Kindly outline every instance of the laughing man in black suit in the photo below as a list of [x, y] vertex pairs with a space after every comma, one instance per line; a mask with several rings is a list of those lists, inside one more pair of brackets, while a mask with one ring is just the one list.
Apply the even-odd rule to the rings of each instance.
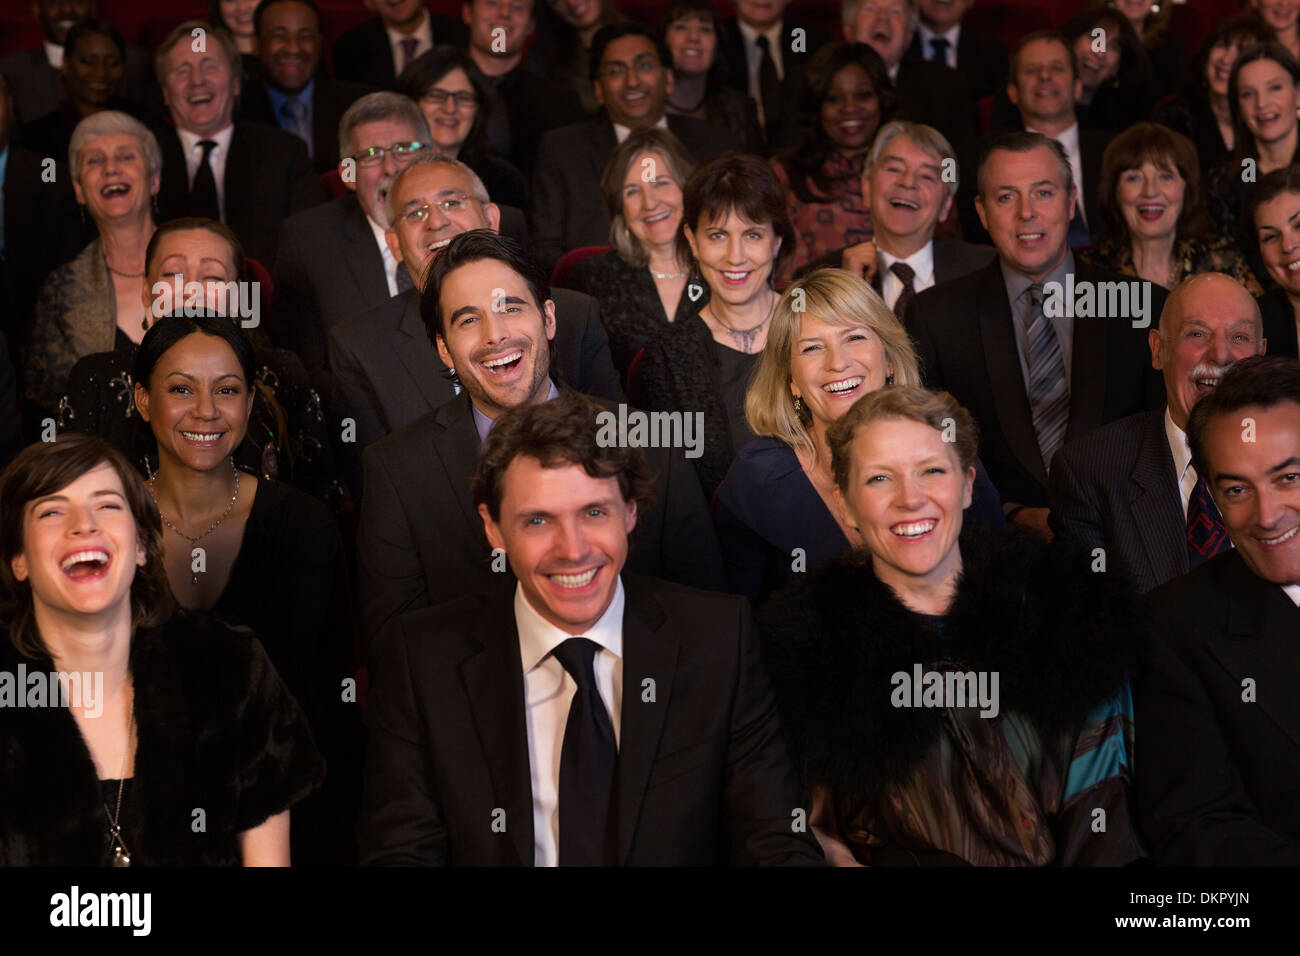
[[1135, 773], [1141, 818], [1158, 863], [1183, 866], [1300, 865], [1300, 683], [1300, 658], [1296, 643], [1300, 630], [1300, 362], [1292, 358], [1256, 357], [1240, 361], [1194, 408], [1186, 428], [1195, 469], [1206, 477], [1234, 547], [1150, 594], [1156, 627], [1135, 692], [1135, 724], [1142, 729]]
[[[430, 264], [420, 307], [429, 339], [435, 343], [444, 365], [455, 370], [464, 391], [432, 412], [370, 446], [363, 455], [364, 483], [358, 540], [358, 573], [363, 635], [373, 646], [389, 622], [404, 612], [441, 603], [491, 585], [503, 567], [489, 547], [468, 490], [481, 445], [497, 418], [513, 407], [547, 401], [559, 394], [551, 374], [556, 310], [545, 271], [513, 241], [482, 229], [457, 235]], [[645, 450], [656, 484], [656, 502], [638, 516], [640, 530], [630, 556], [631, 569], [684, 584], [723, 590], [721, 555], [698, 481], [682, 451], [662, 447]], [[614, 410], [614, 404], [600, 399], [601, 408]]]
[[746, 602], [624, 572], [632, 534], [653, 489], [638, 449], [605, 445], [598, 439], [601, 406], [571, 392], [552, 400], [506, 412], [487, 440], [474, 482], [473, 499], [490, 543], [507, 554], [517, 584], [503, 574], [486, 591], [398, 619], [393, 639], [374, 665], [372, 737], [360, 831], [362, 862], [376, 864], [538, 866], [573, 865], [820, 865], [818, 844], [795, 820], [802, 801]]
[[1127, 573], [1143, 593], [1184, 573], [1230, 545], [1224, 534], [1200, 534], [1220, 520], [1204, 486], [1199, 487], [1185, 435], [1188, 417], [1199, 398], [1211, 390], [1235, 361], [1264, 352], [1265, 345], [1259, 308], [1247, 290], [1230, 276], [1211, 272], [1187, 279], [1168, 298], [1158, 329], [1149, 330], [1152, 365], [1163, 372], [1167, 407], [1124, 418], [1059, 451], [1050, 472], [1051, 524], [1056, 533], [1074, 537], [1092, 549], [1104, 547], [1111, 569]]
[[[1151, 369], [1146, 330], [1162, 310], [1167, 293], [1150, 283], [1118, 276], [1075, 261], [1066, 237], [1078, 195], [1068, 161], [1059, 143], [1035, 133], [1010, 133], [994, 141], [979, 168], [977, 207], [999, 253], [998, 260], [984, 269], [918, 294], [907, 307], [904, 322], [916, 343], [926, 385], [949, 391], [976, 416], [980, 430], [980, 456], [1001, 495], [1008, 518], [1048, 536], [1048, 466], [1061, 443], [1076, 441], [1099, 426], [1158, 404], [1161, 384]], [[1075, 303], [1065, 301], [1069, 289], [1091, 288], [1095, 301], [1109, 282], [1120, 283], [1148, 312], [1105, 317], [1073, 317]]]
[[602, 116], [547, 132], [542, 138], [534, 168], [533, 197], [531, 221], [536, 253], [548, 269], [554, 266], [564, 252], [581, 246], [608, 245], [610, 224], [599, 184], [610, 153], [633, 129], [657, 126], [672, 131], [698, 163], [739, 146], [728, 129], [684, 115], [665, 115], [666, 98], [672, 87], [671, 59], [662, 40], [636, 24], [622, 23], [600, 28], [593, 40], [591, 54], [592, 79], [597, 97], [605, 112]]

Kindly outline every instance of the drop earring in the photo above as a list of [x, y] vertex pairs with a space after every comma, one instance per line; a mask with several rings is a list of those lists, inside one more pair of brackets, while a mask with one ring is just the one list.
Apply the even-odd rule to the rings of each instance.
[[799, 396], [795, 396], [793, 400], [793, 404], [796, 416], [801, 420], [803, 415], [803, 404], [801, 399]]

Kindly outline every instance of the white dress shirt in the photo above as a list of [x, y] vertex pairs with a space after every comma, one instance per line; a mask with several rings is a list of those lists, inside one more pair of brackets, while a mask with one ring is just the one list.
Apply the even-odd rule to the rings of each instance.
[[1164, 417], [1164, 427], [1174, 466], [1174, 473], [1179, 489], [1183, 515], [1185, 519], [1188, 511], [1190, 498], [1199, 477], [1191, 464], [1191, 454], [1187, 444], [1185, 432], [1174, 423], [1167, 406]]
[[58, 70], [62, 68], [64, 56], [64, 46], [44, 41], [43, 45], [45, 54], [49, 63], [54, 69]]
[[923, 60], [931, 60], [933, 55], [933, 49], [930, 44], [931, 40], [938, 37], [946, 38], [949, 43], [946, 53], [945, 64], [951, 68], [956, 69], [958, 64], [957, 57], [957, 50], [961, 28], [960, 22], [945, 33], [937, 33], [931, 30], [922, 23], [918, 25]]
[[1283, 585], [1282, 588], [1289, 599], [1300, 609], [1300, 585]]
[[[1087, 225], [1086, 211], [1083, 200], [1083, 172], [1081, 163], [1079, 126], [1076, 122], [1056, 136], [1049, 136], [1061, 145], [1068, 156], [1077, 193], [1077, 207], [1081, 220]], [[1026, 130], [1030, 132], [1041, 132], [1027, 126]]]
[[[524, 678], [526, 727], [529, 747], [534, 833], [534, 863], [537, 867], [558, 865], [559, 824], [558, 809], [558, 790], [563, 741], [569, 712], [577, 684], [551, 651], [573, 636], [547, 621], [529, 604], [521, 585], [517, 585], [514, 606]], [[622, 632], [625, 597], [620, 577], [610, 606], [591, 629], [582, 635], [599, 645], [594, 661], [597, 690], [610, 716], [617, 747], [620, 737], [621, 721], [623, 653]]]
[[405, 34], [391, 28], [386, 28], [392, 54], [395, 74], [400, 75], [403, 70], [405, 64], [401, 41], [411, 36], [418, 41], [412, 60], [433, 47], [432, 23], [430, 14], [426, 8], [422, 23], [413, 33]]
[[188, 184], [192, 187], [194, 179], [203, 158], [203, 150], [199, 143], [206, 139], [213, 139], [217, 144], [209, 156], [209, 162], [215, 182], [221, 221], [226, 222], [224, 173], [233, 135], [233, 123], [221, 131], [209, 137], [199, 135], [189, 131], [177, 128], [177, 132], [186, 159]]
[[[738, 21], [738, 26], [741, 34], [746, 61], [749, 93], [757, 105], [760, 123], [767, 122], [763, 113], [762, 95], [759, 83], [759, 75], [761, 63], [761, 52], [755, 44], [760, 32], [745, 23]], [[769, 49], [776, 71], [778, 79], [784, 79], [783, 53], [784, 22], [783, 19], [762, 33], [768, 39]]]
[[[617, 123], [613, 124], [617, 142], [621, 144], [631, 133], [631, 128]], [[670, 131], [667, 115], [666, 112], [654, 126], [665, 131]]]
[[877, 246], [881, 279], [881, 295], [891, 311], [903, 290], [903, 282], [890, 270], [893, 264], [900, 261], [911, 267], [915, 273], [912, 284], [916, 293], [932, 287], [935, 283], [934, 274], [933, 243], [930, 242], [909, 257], [900, 260]]
[[371, 228], [383, 260], [385, 274], [390, 296], [396, 296], [398, 292], [396, 273], [398, 262], [391, 251], [385, 238], [386, 228], [367, 216], [367, 221]]

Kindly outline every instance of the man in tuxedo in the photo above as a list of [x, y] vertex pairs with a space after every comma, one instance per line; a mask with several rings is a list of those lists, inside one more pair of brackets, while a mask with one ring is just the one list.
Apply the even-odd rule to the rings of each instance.
[[1163, 373], [1166, 401], [1164, 410], [1145, 411], [1112, 423], [1059, 450], [1050, 470], [1051, 526], [1056, 533], [1076, 538], [1090, 549], [1104, 548], [1110, 570], [1127, 573], [1144, 594], [1230, 546], [1205, 480], [1198, 480], [1186, 441], [1187, 420], [1198, 398], [1212, 390], [1235, 361], [1262, 353], [1266, 346], [1259, 309], [1249, 292], [1230, 276], [1209, 272], [1186, 280], [1169, 296], [1158, 327], [1148, 332], [1152, 365]]
[[748, 94], [758, 106], [758, 115], [771, 151], [798, 146], [800, 135], [793, 109], [802, 78], [813, 55], [823, 46], [831, 42], [832, 37], [814, 24], [786, 15], [790, 0], [735, 0], [736, 17], [723, 20], [722, 34], [717, 41], [728, 68], [727, 85]]
[[[1074, 106], [1082, 90], [1075, 54], [1063, 36], [1054, 31], [1038, 31], [1022, 37], [1011, 54], [1006, 94], [1018, 113], [1018, 121], [1009, 128], [1040, 133], [1060, 143], [1068, 156], [1075, 182], [1080, 184], [1080, 201], [1070, 224], [1069, 242], [1073, 249], [1091, 245], [1103, 228], [1100, 200], [1101, 163], [1111, 135], [1100, 130], [1080, 130]], [[964, 236], [971, 241], [987, 241], [987, 235], [974, 208], [973, 177], [963, 177], [966, 185], [958, 194], [958, 209]], [[968, 141], [961, 146], [963, 174], [973, 170], [991, 138]]]
[[[233, 113], [240, 91], [241, 59], [232, 37], [202, 21], [189, 21], [175, 28], [161, 44], [156, 55], [156, 71], [173, 124], [154, 130], [164, 157], [158, 203], [161, 221], [188, 215], [218, 219], [236, 232], [247, 254], [269, 268], [273, 261], [283, 218], [319, 203], [325, 199], [302, 140], [280, 129], [258, 123], [233, 121]], [[191, 36], [194, 29], [204, 30], [205, 43], [201, 45]]]
[[843, 6], [845, 36], [851, 40], [868, 44], [880, 55], [897, 90], [900, 117], [937, 128], [951, 143], [961, 143], [977, 134], [974, 105], [964, 78], [945, 64], [903, 56], [911, 45], [918, 21], [917, 0], [846, 0]]
[[1135, 722], [1142, 730], [1135, 771], [1140, 817], [1158, 863], [1180, 866], [1300, 865], [1300, 694], [1300, 655], [1295, 644], [1300, 631], [1300, 363], [1293, 358], [1257, 357], [1242, 360], [1194, 407], [1186, 428], [1194, 468], [1206, 478], [1234, 547], [1156, 590], [1149, 597], [1155, 626], [1135, 691]]
[[[503, 574], [484, 591], [400, 618], [374, 669], [370, 750], [359, 834], [362, 863], [445, 865], [818, 865], [823, 862], [816, 839], [793, 823], [802, 800], [747, 605], [742, 598], [705, 592], [625, 572], [630, 537], [643, 514], [650, 485], [640, 451], [598, 438], [601, 405], [569, 393], [504, 413], [487, 441], [474, 481], [474, 503], [490, 543], [508, 557], [514, 580]], [[477, 281], [452, 273], [450, 283]]]
[[[427, 266], [456, 235], [478, 228], [498, 232], [501, 211], [492, 203], [481, 180], [469, 167], [451, 157], [436, 155], [418, 160], [397, 175], [386, 201], [389, 226], [385, 237], [394, 257], [408, 266], [415, 286], [365, 313], [335, 325], [329, 332], [330, 364], [337, 393], [335, 409], [357, 422], [355, 448], [362, 450], [379, 438], [434, 410], [459, 393], [444, 363], [429, 341], [420, 312], [420, 298]], [[590, 295], [556, 288], [551, 293], [556, 305], [555, 355], [557, 376], [576, 390], [617, 402], [625, 400], [610, 354], [597, 303]]]
[[[431, 413], [371, 445], [363, 454], [364, 486], [358, 533], [358, 574], [363, 636], [373, 645], [393, 618], [408, 611], [438, 604], [489, 585], [505, 565], [489, 548], [468, 491], [481, 445], [498, 417], [510, 408], [547, 401], [559, 394], [551, 374], [551, 341], [556, 334], [555, 308], [545, 271], [512, 240], [479, 229], [455, 237], [430, 264], [421, 301], [421, 316], [445, 366], [454, 369], [464, 391]], [[647, 448], [647, 461], [656, 480], [656, 502], [639, 516], [640, 530], [630, 558], [631, 569], [686, 584], [724, 590], [720, 552], [699, 483], [680, 449]]]
[[951, 144], [934, 128], [905, 121], [894, 121], [879, 129], [863, 168], [863, 195], [868, 199], [874, 231], [873, 240], [837, 250], [809, 263], [801, 272], [824, 267], [839, 267], [866, 278], [900, 319], [914, 294], [982, 268], [997, 258], [994, 250], [952, 239], [933, 237], [937, 223], [947, 216], [958, 186], [955, 176], [945, 178], [944, 169], [957, 169]]
[[242, 92], [240, 118], [277, 126], [301, 139], [307, 147], [317, 174], [335, 169], [339, 161], [337, 130], [342, 114], [355, 100], [369, 91], [367, 87], [333, 81], [320, 70], [321, 24], [319, 11], [313, 0], [268, 0], [258, 7], [254, 15], [255, 28], [259, 39], [259, 56], [262, 66], [262, 77]]
[[334, 42], [332, 56], [334, 75], [338, 80], [379, 88], [391, 88], [401, 71], [421, 54], [440, 44], [464, 45], [465, 33], [464, 26], [452, 17], [431, 13], [420, 0], [363, 0], [365, 7], [378, 15], [341, 34]]
[[980, 429], [980, 456], [1001, 495], [1007, 518], [1048, 536], [1047, 466], [1062, 443], [1077, 441], [1096, 427], [1159, 403], [1159, 383], [1150, 366], [1146, 330], [1162, 309], [1167, 294], [1147, 281], [1131, 280], [1076, 262], [1066, 240], [1077, 193], [1068, 161], [1059, 144], [1037, 133], [1009, 133], [994, 141], [979, 170], [977, 208], [998, 252], [998, 260], [986, 268], [920, 293], [908, 304], [904, 322], [916, 343], [926, 385], [949, 391], [974, 414]]
[[998, 40], [961, 22], [975, 0], [919, 0], [920, 23], [906, 55], [906, 59], [921, 59], [936, 62], [957, 70], [967, 82], [971, 97], [976, 100], [995, 93], [1005, 86], [1008, 67], [1008, 49]]
[[480, 79], [489, 92], [491, 112], [487, 124], [486, 134], [494, 152], [508, 159], [527, 177], [531, 177], [535, 155], [543, 132], [577, 122], [582, 116], [580, 99], [573, 89], [534, 72], [523, 65], [523, 50], [535, 29], [534, 0], [466, 0], [462, 6], [462, 15], [469, 32], [468, 52]]
[[608, 155], [632, 130], [656, 126], [673, 132], [699, 163], [739, 146], [728, 129], [691, 117], [665, 114], [665, 100], [672, 87], [671, 59], [662, 41], [637, 24], [621, 23], [600, 28], [594, 39], [591, 52], [592, 78], [597, 98], [605, 111], [602, 116], [547, 132], [542, 138], [534, 169], [531, 225], [537, 254], [548, 269], [567, 251], [578, 247], [609, 244], [610, 223], [599, 186]]

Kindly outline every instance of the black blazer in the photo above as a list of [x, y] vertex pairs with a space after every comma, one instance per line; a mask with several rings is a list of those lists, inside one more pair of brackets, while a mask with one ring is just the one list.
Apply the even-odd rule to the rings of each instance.
[[[319, 70], [314, 79], [312, 110], [312, 131], [313, 145], [311, 157], [315, 171], [319, 174], [335, 169], [339, 162], [339, 122], [344, 112], [360, 97], [374, 91], [371, 87], [333, 81]], [[253, 121], [280, 128], [264, 79], [259, 79], [242, 87], [239, 119]]]
[[951, 144], [962, 143], [978, 134], [975, 106], [965, 76], [941, 63], [905, 57], [900, 63], [895, 82], [898, 95], [898, 118], [932, 126], [941, 132]]
[[[369, 447], [363, 454], [364, 485], [357, 543], [358, 583], [363, 638], [372, 645], [387, 623], [404, 612], [441, 604], [492, 585], [498, 574], [470, 493], [470, 481], [477, 465], [480, 443], [468, 394], [462, 394]], [[725, 590], [721, 557], [698, 480], [681, 450], [645, 448], [645, 461], [657, 485], [654, 503], [638, 520], [627, 563], [629, 570], [713, 590]], [[616, 411], [614, 404], [597, 398], [604, 409]]]
[[[956, 70], [963, 77], [972, 101], [996, 93], [1004, 87], [1007, 81], [1009, 61], [1007, 47], [994, 37], [971, 28], [970, 24], [963, 24], [958, 37]], [[905, 60], [927, 60], [930, 51], [922, 49], [919, 28], [914, 35], [911, 45], [904, 56]]]
[[[765, 117], [765, 135], [769, 151], [798, 147], [800, 140], [800, 133], [794, 112], [798, 92], [811, 59], [821, 47], [833, 41], [833, 36], [812, 23], [788, 16], [783, 19], [783, 32], [789, 38], [796, 29], [803, 29], [804, 45], [801, 52], [791, 51], [792, 40], [784, 44], [781, 53], [783, 71], [780, 102], [783, 110], [775, 117]], [[727, 87], [749, 94], [748, 70], [743, 38], [738, 21], [734, 16], [723, 20], [719, 46], [719, 55], [725, 58]]]
[[504, 103], [510, 132], [510, 150], [505, 158], [529, 180], [532, 174], [534, 160], [542, 135], [547, 131], [577, 122], [584, 117], [580, 99], [572, 88], [520, 66], [499, 77], [487, 77], [475, 68], [475, 72], [483, 83], [499, 92]]
[[[617, 828], [616, 863], [630, 866], [817, 865], [823, 863], [818, 843], [806, 832], [793, 832], [790, 813], [803, 803], [745, 600], [624, 574], [623, 684], [619, 749], [611, 812]], [[534, 824], [523, 673], [510, 581], [496, 581], [490, 590], [398, 619], [392, 642], [375, 667], [370, 717], [373, 735], [365, 777], [365, 805], [358, 830], [363, 864], [532, 866], [534, 862]], [[655, 682], [655, 701], [645, 701], [643, 680]], [[505, 828], [489, 826], [498, 809], [505, 812]]]
[[1108, 572], [1127, 573], [1142, 594], [1188, 572], [1186, 525], [1172, 457], [1164, 427], [1164, 409], [1138, 413], [1105, 426], [1057, 452], [1050, 471], [1051, 525], [1056, 534], [1075, 538], [1089, 549], [1105, 548]]
[[[932, 239], [935, 285], [966, 275], [987, 266], [997, 258], [996, 250], [988, 246], [981, 246], [955, 239], [939, 237]], [[797, 279], [818, 268], [842, 268], [843, 249], [835, 250], [809, 262], [796, 273]], [[873, 287], [879, 294], [882, 274], [878, 271], [872, 282]]]
[[[548, 269], [553, 267], [565, 251], [584, 246], [608, 245], [610, 224], [599, 185], [607, 160], [618, 143], [612, 122], [604, 115], [547, 132], [542, 137], [534, 168], [531, 222], [535, 254]], [[668, 114], [668, 126], [699, 164], [740, 146], [727, 129], [690, 117]]]
[[[286, 217], [323, 202], [325, 196], [303, 142], [294, 135], [261, 123], [236, 122], [224, 171], [225, 223], [240, 237], [245, 253], [269, 269], [273, 268], [281, 224]], [[189, 181], [186, 159], [175, 127], [167, 126], [154, 130], [164, 159], [158, 201], [161, 222], [188, 215]]]
[[[355, 418], [357, 427], [355, 447], [359, 449], [437, 409], [456, 395], [445, 365], [429, 340], [420, 312], [420, 293], [413, 289], [388, 299], [368, 312], [336, 325], [329, 331], [330, 363], [337, 396], [334, 404], [338, 413]], [[557, 323], [554, 347], [560, 380], [578, 391], [617, 402], [626, 400], [613, 367], [597, 301], [583, 293], [553, 288]]]
[[[980, 428], [980, 455], [1005, 502], [1034, 507], [1048, 507], [1047, 473], [1039, 450], [1016, 346], [1014, 322], [999, 260], [984, 269], [919, 293], [907, 306], [904, 321], [916, 345], [926, 386], [949, 390], [974, 416]], [[1163, 393], [1162, 383], [1151, 367], [1146, 328], [1133, 328], [1128, 320], [1075, 318], [1073, 331], [1070, 406], [1066, 443], [1073, 442], [1105, 423], [1156, 406]], [[1076, 282], [1136, 281], [1096, 269], [1076, 259]], [[1159, 316], [1168, 292], [1153, 286], [1151, 296], [1152, 317]]]
[[1267, 355], [1274, 356], [1300, 357], [1300, 330], [1298, 330], [1296, 314], [1285, 291], [1280, 287], [1276, 287], [1256, 298], [1262, 316], [1264, 337], [1267, 341]]
[[[393, 60], [393, 51], [382, 19], [375, 17], [365, 21], [342, 34], [335, 41], [332, 48], [333, 75], [337, 80], [386, 89], [393, 88], [398, 71]], [[468, 37], [467, 28], [459, 20], [443, 14], [430, 12], [433, 45], [448, 44], [464, 48]]]
[[[1254, 576], [1236, 549], [1213, 558], [1189, 574], [1164, 585], [1149, 596], [1155, 628], [1135, 690], [1135, 721], [1143, 740], [1136, 749], [1136, 782], [1142, 823], [1158, 863], [1177, 865], [1300, 865], [1300, 694], [1300, 662], [1295, 643], [1300, 631], [1300, 611], [1279, 587]], [[1247, 678], [1253, 683], [1254, 695], [1245, 695]]]

